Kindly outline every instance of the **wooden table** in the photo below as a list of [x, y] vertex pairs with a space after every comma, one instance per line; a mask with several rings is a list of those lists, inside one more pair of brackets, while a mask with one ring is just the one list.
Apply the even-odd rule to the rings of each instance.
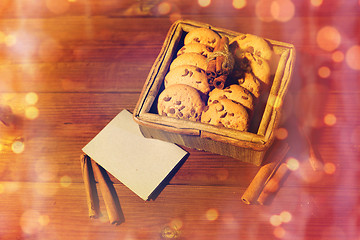
[[[121, 1], [72, 0], [12, 1], [0, 2], [0, 104], [10, 106], [16, 118], [11, 126], [0, 125], [0, 239], [161, 239], [166, 230], [175, 230], [179, 239], [337, 239], [360, 239], [359, 177], [360, 131], [359, 109], [360, 103], [359, 72], [360, 68], [359, 25], [360, 2], [339, 0], [323, 1], [278, 0], [244, 1], [217, 0]], [[122, 109], [133, 111], [148, 73], [160, 50], [167, 32], [172, 23], [180, 18], [195, 20], [243, 33], [251, 33], [264, 37], [294, 44], [297, 52], [296, 63], [291, 85], [286, 98], [281, 127], [290, 146], [288, 158], [296, 159], [299, 166], [288, 176], [271, 203], [263, 206], [244, 204], [240, 198], [260, 168], [231, 158], [186, 148], [190, 156], [155, 201], [144, 201], [116, 179], [112, 177], [126, 221], [118, 226], [110, 225], [100, 194], [100, 202], [103, 216], [98, 219], [89, 219], [79, 159], [82, 148]], [[306, 142], [298, 130], [301, 124], [323, 162], [323, 171], [316, 172], [310, 167]]]

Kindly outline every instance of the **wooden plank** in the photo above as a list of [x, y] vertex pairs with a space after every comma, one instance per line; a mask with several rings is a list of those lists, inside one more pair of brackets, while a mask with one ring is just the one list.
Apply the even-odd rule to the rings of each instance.
[[[320, 189], [314, 188], [308, 189], [308, 195], [305, 195], [296, 188], [286, 187], [280, 191], [270, 206], [252, 206], [241, 203], [240, 197], [244, 189], [232, 187], [180, 186], [170, 186], [164, 189], [161, 195], [154, 201], [145, 202], [136, 196], [126, 188], [120, 185], [115, 185], [126, 222], [117, 227], [113, 226], [108, 223], [106, 212], [100, 194], [100, 201], [101, 209], [104, 215], [99, 219], [89, 219], [86, 204], [84, 188], [81, 183], [62, 184], [54, 183], [40, 183], [0, 182], [2, 197], [0, 224], [0, 237], [7, 239], [14, 239], [20, 236], [24, 236], [49, 239], [89, 239], [134, 237], [144, 239], [158, 239], [165, 227], [177, 227], [182, 238], [209, 239], [228, 239], [241, 237], [261, 239], [274, 235], [275, 226], [271, 225], [270, 218], [274, 215], [279, 215], [284, 211], [288, 212], [291, 217], [290, 221], [281, 225], [286, 234], [292, 236], [302, 235], [308, 239], [320, 239], [324, 235], [327, 239], [334, 240], [343, 234], [347, 236], [356, 236], [356, 215], [351, 213], [357, 205], [352, 204], [348, 205], [339, 204], [338, 197], [331, 188]], [[359, 188], [344, 188], [339, 191], [343, 202], [357, 195]], [[337, 223], [335, 228], [331, 228], [326, 223], [329, 217]], [[323, 208], [319, 208], [319, 205], [327, 207], [328, 211]], [[329, 229], [333, 230], [329, 237], [328, 233]]]

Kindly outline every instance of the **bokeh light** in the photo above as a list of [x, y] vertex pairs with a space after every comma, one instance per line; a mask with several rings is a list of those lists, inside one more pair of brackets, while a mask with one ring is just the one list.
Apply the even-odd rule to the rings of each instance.
[[327, 78], [331, 75], [331, 71], [329, 67], [325, 66], [321, 66], [318, 70], [318, 75], [322, 78]]
[[325, 173], [330, 175], [335, 173], [336, 169], [336, 168], [335, 164], [331, 163], [332, 162], [327, 162], [326, 164], [325, 162], [323, 169]]
[[25, 100], [27, 104], [32, 105], [36, 104], [38, 101], [38, 96], [37, 94], [33, 92], [30, 92], [25, 95]]
[[25, 110], [25, 114], [26, 118], [32, 120], [36, 119], [39, 115], [39, 111], [37, 107], [31, 106], [29, 108], [28, 106]]
[[292, 214], [290, 212], [286, 211], [282, 211], [280, 214], [281, 221], [284, 223], [286, 223], [290, 222], [292, 218]]
[[49, 224], [50, 220], [49, 216], [47, 215], [41, 215], [38, 220], [38, 222], [39, 222], [41, 226], [45, 226]]
[[275, 133], [275, 137], [280, 140], [283, 140], [287, 138], [288, 136], [288, 130], [285, 128], [280, 128], [276, 129]]
[[166, 15], [170, 14], [170, 13], [172, 9], [171, 5], [169, 4], [171, 3], [166, 2], [162, 2], [157, 6], [157, 10], [160, 15]]
[[276, 20], [280, 21], [281, 22], [286, 22], [290, 20], [294, 17], [295, 13], [295, 7], [291, 0], [276, 0], [271, 3], [271, 9], [270, 9], [272, 17]]
[[233, 0], [232, 4], [235, 9], [240, 9], [244, 8], [247, 4], [247, 1], [245, 0]]
[[261, 21], [268, 22], [274, 21], [274, 17], [272, 15], [271, 10], [272, 0], [259, 0], [256, 4], [255, 9], [255, 13], [256, 15]]
[[11, 147], [12, 151], [17, 154], [18, 154], [22, 153], [25, 149], [25, 145], [23, 141], [21, 140], [16, 140], [12, 143]]
[[14, 46], [16, 43], [17, 39], [15, 35], [11, 34], [7, 35], [6, 35], [4, 39], [4, 43], [9, 47]]
[[285, 229], [281, 227], [276, 227], [273, 232], [273, 233], [275, 237], [281, 239], [282, 237], [283, 239], [286, 233]]
[[326, 114], [324, 117], [324, 123], [329, 126], [331, 126], [335, 125], [337, 120], [335, 115], [333, 114]]
[[287, 166], [290, 170], [294, 171], [298, 170], [300, 165], [298, 160], [292, 157], [288, 158], [286, 162]]
[[323, 1], [324, 0], [312, 0], [310, 1], [313, 6], [318, 7], [322, 5]]
[[346, 62], [350, 68], [356, 70], [360, 70], [360, 45], [354, 45], [347, 50], [345, 58]]
[[66, 175], [64, 177], [63, 175], [60, 179], [60, 185], [63, 187], [69, 187], [72, 183], [72, 178]]
[[209, 209], [206, 212], [206, 219], [210, 221], [213, 221], [217, 219], [219, 215], [218, 210], [213, 208]]
[[317, 33], [316, 39], [318, 46], [322, 49], [326, 51], [334, 51], [340, 45], [341, 41], [341, 36], [339, 32], [335, 27], [331, 26], [326, 26], [322, 28], [317, 32]]
[[207, 7], [211, 4], [211, 0], [198, 0], [198, 2], [199, 6], [203, 7]]
[[41, 230], [42, 226], [39, 221], [39, 220], [41, 216], [39, 212], [35, 210], [29, 209], [31, 210], [26, 210], [21, 216], [20, 220], [20, 224], [22, 231], [26, 234], [32, 235], [37, 233]]
[[341, 62], [343, 61], [345, 57], [343, 52], [339, 50], [335, 51], [332, 53], [332, 60], [335, 62]]
[[283, 223], [282, 222], [280, 215], [275, 214], [271, 216], [269, 222], [270, 220], [270, 224], [274, 226], [279, 226]]

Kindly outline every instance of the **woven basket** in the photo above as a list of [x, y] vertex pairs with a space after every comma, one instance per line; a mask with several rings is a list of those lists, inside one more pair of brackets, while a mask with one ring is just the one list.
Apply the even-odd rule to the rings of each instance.
[[179, 20], [172, 25], [167, 35], [160, 53], [152, 67], [148, 76], [133, 114], [135, 120], [139, 125], [141, 131], [145, 137], [159, 139], [165, 141], [192, 148], [206, 151], [235, 158], [241, 161], [251, 163], [258, 166], [262, 164], [266, 151], [270, 147], [274, 140], [274, 132], [278, 126], [284, 98], [288, 88], [294, 64], [295, 56], [295, 50], [293, 45], [277, 41], [266, 39], [272, 46], [276, 57], [272, 64], [273, 80], [272, 85], [268, 93], [262, 95], [260, 100], [256, 105], [250, 128], [248, 132], [244, 132], [223, 127], [218, 127], [203, 123], [177, 119], [158, 115], [156, 107], [157, 103], [157, 97], [164, 87], [163, 80], [169, 69], [170, 64], [175, 57], [177, 52], [183, 45], [184, 36], [192, 29], [202, 27], [210, 28], [222, 36], [227, 36], [230, 40], [242, 33], [236, 32], [221, 28], [214, 27], [207, 24], [188, 20]]

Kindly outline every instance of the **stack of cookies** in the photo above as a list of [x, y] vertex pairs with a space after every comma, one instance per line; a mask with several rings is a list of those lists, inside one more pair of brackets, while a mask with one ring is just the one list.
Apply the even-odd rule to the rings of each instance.
[[232, 39], [229, 44], [230, 53], [235, 58], [235, 63], [233, 68], [227, 79], [223, 88], [215, 88], [210, 84], [206, 71], [209, 61], [209, 57], [213, 54], [214, 50], [221, 38], [216, 32], [208, 28], [196, 28], [187, 33], [184, 39], [184, 45], [177, 53], [176, 57], [172, 62], [170, 66], [169, 71], [165, 77], [164, 84], [165, 89], [159, 95], [157, 108], [159, 114], [180, 119], [185, 119], [193, 121], [200, 121], [204, 123], [236, 129], [242, 131], [247, 131], [249, 127], [255, 104], [263, 92], [268, 89], [271, 84], [269, 59], [270, 60], [272, 56], [272, 50], [267, 41], [262, 38], [249, 34], [245, 34]]

